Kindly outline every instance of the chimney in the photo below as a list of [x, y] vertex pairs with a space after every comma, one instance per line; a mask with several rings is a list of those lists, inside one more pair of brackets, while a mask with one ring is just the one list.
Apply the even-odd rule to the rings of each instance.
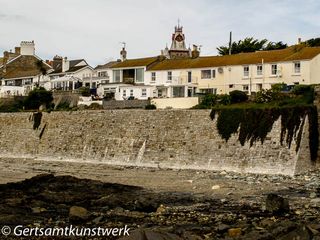
[[121, 57], [121, 61], [125, 61], [127, 58], [127, 50], [126, 52], [125, 47], [123, 47], [120, 53]]
[[298, 44], [301, 44], [302, 43], [302, 39], [300, 38], [298, 38]]
[[62, 61], [62, 72], [65, 72], [69, 70], [69, 60], [68, 62], [67, 57], [64, 57]]
[[22, 41], [20, 44], [20, 54], [23, 55], [31, 56], [35, 55], [35, 46], [34, 41]]
[[19, 47], [15, 47], [15, 55], [18, 55], [16, 56], [20, 55], [21, 51], [21, 48]]
[[200, 52], [198, 48], [198, 46], [194, 45], [193, 44], [192, 57], [193, 58], [198, 58], [200, 56]]
[[53, 66], [52, 64], [53, 69], [57, 70], [61, 68], [62, 70], [62, 57], [57, 55], [55, 55], [53, 59]]

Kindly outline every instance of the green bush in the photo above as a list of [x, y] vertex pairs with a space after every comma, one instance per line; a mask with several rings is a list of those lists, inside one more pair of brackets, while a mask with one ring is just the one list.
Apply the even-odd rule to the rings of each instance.
[[314, 86], [310, 85], [295, 85], [292, 91], [292, 93], [303, 98], [305, 102], [309, 104], [313, 103], [314, 99]]
[[24, 102], [25, 109], [28, 110], [38, 110], [41, 105], [46, 105], [47, 108], [49, 108], [53, 99], [51, 91], [48, 91], [42, 87], [38, 88], [33, 89], [35, 90], [30, 91], [27, 97]]
[[259, 103], [267, 103], [272, 101], [273, 99], [272, 92], [273, 91], [269, 89], [269, 90], [262, 89], [261, 91], [257, 92], [257, 93], [254, 99], [254, 102]]
[[216, 94], [204, 94], [206, 95], [202, 96], [199, 104], [191, 108], [196, 109], [211, 109], [217, 102], [218, 98]]
[[152, 104], [149, 104], [145, 106], [145, 109], [148, 110], [152, 110], [156, 109], [156, 105]]
[[278, 92], [285, 91], [287, 88], [287, 84], [283, 83], [276, 83], [278, 84], [274, 84], [271, 86], [271, 90], [274, 92]]
[[23, 101], [20, 99], [15, 98], [13, 101], [1, 101], [0, 104], [0, 112], [18, 112], [23, 110]]
[[90, 89], [91, 88], [85, 87], [80, 87], [79, 90], [81, 95], [87, 97], [91, 96]]
[[89, 107], [87, 108], [89, 109], [96, 110], [104, 108], [101, 106], [103, 105], [101, 105], [97, 103], [91, 103]]
[[222, 94], [218, 96], [219, 100], [219, 103], [223, 105], [227, 105], [231, 104], [231, 96], [227, 94]]
[[246, 93], [242, 91], [236, 90], [229, 92], [231, 103], [239, 103], [244, 102], [248, 100], [248, 97]]

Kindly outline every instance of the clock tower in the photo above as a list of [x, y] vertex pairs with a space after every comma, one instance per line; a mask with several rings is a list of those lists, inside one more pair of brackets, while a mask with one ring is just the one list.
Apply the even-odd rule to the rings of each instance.
[[190, 47], [188, 50], [186, 47], [185, 40], [185, 36], [183, 33], [183, 28], [178, 22], [178, 26], [175, 27], [175, 31], [172, 35], [172, 41], [171, 46], [169, 50], [167, 48], [163, 51], [165, 54], [167, 58], [174, 59], [190, 58], [191, 56], [191, 51]]

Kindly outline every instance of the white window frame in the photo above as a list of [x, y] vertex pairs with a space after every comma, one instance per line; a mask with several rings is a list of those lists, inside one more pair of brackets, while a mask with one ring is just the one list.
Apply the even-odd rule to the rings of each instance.
[[212, 78], [216, 78], [216, 70], [214, 68], [212, 71], [212, 76], [211, 74]]
[[141, 97], [146, 97], [147, 95], [147, 89], [141, 89]]
[[168, 82], [172, 81], [172, 71], [168, 71], [167, 74], [167, 81], [170, 81]]
[[243, 92], [244, 91], [249, 91], [249, 85], [242, 85]]
[[294, 62], [294, 73], [296, 74], [300, 74], [301, 72], [301, 62]]
[[130, 89], [130, 95], [131, 97], [134, 96], [134, 90], [132, 89]]
[[[212, 77], [212, 70], [208, 69], [204, 69], [202, 70], [201, 71], [201, 79], [211, 79]], [[207, 74], [208, 74], [207, 76], [203, 76]], [[203, 73], [206, 72], [205, 74]]]
[[151, 82], [155, 82], [156, 80], [156, 72], [151, 72]]
[[276, 64], [272, 64], [271, 67], [271, 75], [274, 76], [278, 74], [278, 65]]
[[249, 76], [250, 67], [248, 66], [244, 66], [243, 69], [243, 76], [246, 78], [250, 77]]
[[263, 65], [257, 65], [257, 76], [262, 76], [263, 74]]
[[125, 97], [127, 96], [126, 91], [126, 89], [123, 89], [122, 96]]

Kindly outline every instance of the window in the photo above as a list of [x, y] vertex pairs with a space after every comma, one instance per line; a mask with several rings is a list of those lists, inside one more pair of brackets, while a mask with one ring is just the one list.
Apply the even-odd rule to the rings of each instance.
[[167, 73], [167, 81], [172, 81], [172, 73], [173, 72], [169, 71]]
[[136, 69], [136, 77], [135, 82], [139, 83], [143, 83], [144, 81], [144, 69], [142, 68], [138, 68], [140, 69]]
[[257, 65], [257, 75], [260, 76], [262, 75], [263, 68], [262, 65]]
[[25, 79], [24, 81], [24, 85], [28, 85], [32, 84], [32, 79]]
[[146, 89], [142, 89], [141, 97], [142, 95], [142, 97], [146, 97], [147, 95], [147, 90]]
[[212, 75], [211, 76], [212, 72], [211, 70], [201, 70], [201, 79], [211, 79]]
[[262, 89], [262, 84], [257, 84], [257, 91], [261, 91]]
[[271, 75], [277, 75], [277, 65], [275, 64], [274, 63], [271, 67]]
[[300, 73], [301, 71], [301, 66], [300, 62], [296, 62], [295, 64], [294, 62], [294, 73]]
[[8, 80], [7, 82], [6, 80], [6, 85], [9, 86], [14, 86], [15, 83], [14, 80]]
[[216, 70], [212, 70], [212, 78], [215, 78], [216, 76]]
[[192, 73], [190, 70], [188, 73], [188, 79], [187, 77], [188, 83], [190, 83], [192, 82]]
[[172, 90], [173, 92], [172, 93], [173, 97], [185, 97], [185, 91], [184, 87], [173, 87]]
[[244, 66], [243, 70], [244, 68], [244, 77], [249, 77], [249, 66]]
[[130, 91], [130, 96], [133, 96], [133, 92], [134, 92], [132, 88]]
[[98, 72], [98, 77], [107, 77], [108, 76], [107, 71], [101, 71], [103, 72]]
[[126, 97], [126, 89], [124, 89], [123, 92], [123, 97]]
[[234, 88], [234, 86], [235, 85], [231, 84], [230, 83], [229, 88]]
[[154, 82], [156, 81], [156, 72], [152, 72], [151, 75], [151, 81]]
[[248, 91], [249, 89], [249, 85], [243, 85], [243, 91]]
[[114, 70], [113, 73], [113, 82], [121, 82], [121, 74], [120, 70]]

